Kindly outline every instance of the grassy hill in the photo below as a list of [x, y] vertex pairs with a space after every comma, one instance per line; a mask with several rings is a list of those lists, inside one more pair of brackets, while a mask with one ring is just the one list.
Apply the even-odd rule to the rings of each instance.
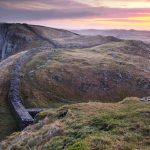
[[[25, 65], [22, 69], [21, 89], [21, 93], [24, 103], [27, 108], [38, 107], [45, 108], [54, 108], [59, 107], [65, 104], [71, 104], [81, 102], [95, 101], [100, 102], [115, 102], [120, 101], [124, 98], [130, 96], [135, 96], [140, 97], [149, 96], [150, 89], [149, 88], [150, 79], [149, 78], [149, 47], [142, 43], [133, 44], [132, 41], [114, 42], [90, 48], [78, 49], [80, 48], [72, 49], [64, 49], [66, 48], [58, 49], [51, 49], [47, 48], [47, 50], [41, 52], [35, 53]], [[8, 107], [8, 100], [7, 94], [9, 87], [9, 75], [11, 71], [11, 66], [14, 61], [22, 54], [20, 53], [17, 54], [1, 62], [1, 85], [0, 83], [1, 93], [0, 97], [1, 103], [1, 111], [0, 115], [1, 117], [0, 128], [1, 132], [0, 137], [2, 138], [17, 129], [16, 124], [13, 117], [11, 112]]]
[[[38, 26], [32, 26], [24, 24], [9, 24], [7, 29], [9, 34], [7, 36], [10, 38], [6, 38], [6, 56], [0, 63], [0, 104], [0, 140], [2, 139], [11, 133], [18, 130], [17, 123], [14, 118], [8, 103], [8, 92], [10, 84], [10, 75], [12, 71], [13, 65], [20, 56], [26, 52], [26, 49], [34, 47], [44, 47], [45, 51], [36, 51], [30, 59], [24, 65], [21, 72], [21, 80], [20, 93], [23, 99], [23, 102], [26, 108], [50, 108], [55, 110], [67, 104], [69, 109], [74, 106], [77, 107], [84, 104], [75, 104], [84, 102], [88, 110], [88, 106], [94, 108], [97, 104], [100, 109], [106, 105], [112, 107], [116, 105], [117, 109], [125, 104], [115, 103], [116, 102], [120, 101], [126, 97], [134, 96], [139, 97], [144, 97], [149, 96], [150, 90], [150, 80], [149, 76], [150, 72], [149, 62], [150, 58], [150, 45], [140, 41], [126, 40], [121, 40], [113, 37], [93, 36], [85, 36], [76, 34], [66, 30], [49, 28]], [[8, 47], [10, 43], [14, 46], [12, 38], [16, 39], [17, 35], [17, 49], [12, 48], [12, 53], [7, 53]], [[23, 43], [28, 46], [26, 48], [21, 43], [22, 39], [29, 39]], [[137, 103], [141, 106], [148, 107], [147, 103]], [[4, 52], [3, 45], [0, 44], [0, 52]], [[109, 103], [113, 103], [115, 104], [103, 104], [100, 102]], [[134, 109], [138, 109], [137, 104]]]
[[[21, 150], [31, 149], [32, 150], [36, 149], [49, 150], [87, 150], [115, 150], [128, 150], [137, 149], [148, 150], [150, 145], [150, 130], [149, 126], [150, 122], [150, 102], [140, 102], [138, 98], [125, 98], [122, 102], [116, 103], [95, 103], [97, 102], [82, 103], [71, 105], [66, 105], [58, 109], [50, 109], [46, 111], [39, 114], [36, 121], [39, 122], [34, 125], [29, 126], [21, 132], [17, 132], [13, 134], [0, 144], [2, 149]], [[39, 121], [42, 117], [46, 119]]]
[[137, 96], [139, 97], [148, 96], [150, 91], [149, 86], [150, 81], [149, 74], [149, 49], [147, 45], [141, 44], [141, 46], [137, 46], [139, 43], [132, 45], [132, 41], [128, 42], [114, 42], [95, 47], [83, 49], [61, 49], [49, 50], [35, 54], [25, 65], [23, 69], [23, 75], [21, 89], [22, 96], [27, 106], [34, 106], [49, 107], [65, 103], [74, 103], [84, 101], [99, 101], [108, 102], [113, 101], [113, 102], [122, 100], [124, 98], [130, 96]]

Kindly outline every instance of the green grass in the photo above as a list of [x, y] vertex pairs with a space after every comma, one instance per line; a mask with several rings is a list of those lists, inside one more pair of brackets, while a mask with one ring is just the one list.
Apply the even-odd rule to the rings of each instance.
[[[39, 148], [51, 150], [63, 150], [61, 149], [70, 150], [116, 150], [133, 150], [137, 149], [148, 150], [150, 145], [150, 111], [150, 102], [141, 102], [136, 98], [128, 98], [123, 101], [118, 103], [82, 103], [71, 105], [67, 105], [58, 109], [50, 109], [42, 113], [40, 113], [38, 119], [39, 123], [36, 124], [30, 127], [21, 133], [17, 133], [6, 140], [6, 143], [9, 142], [9, 145], [5, 145], [7, 148], [11, 145], [19, 146], [23, 149], [27, 148], [27, 144], [31, 150], [37, 149]], [[46, 138], [48, 131], [52, 125], [60, 127], [60, 131], [54, 136], [50, 138]], [[16, 144], [14, 140], [24, 132], [24, 136], [23, 140], [20, 139]], [[60, 118], [60, 114], [62, 114], [67, 111], [67, 114]], [[39, 120], [40, 116], [41, 118], [45, 117], [44, 122]], [[29, 135], [25, 134], [26, 131]]]
[[[69, 149], [73, 149], [80, 150], [84, 149], [84, 147], [91, 147], [90, 149], [103, 149], [114, 149], [118, 147], [120, 147], [125, 150], [129, 149], [133, 149], [142, 147], [144, 149], [148, 149], [149, 144], [148, 141], [147, 141], [150, 135], [150, 128], [149, 124], [150, 124], [149, 114], [144, 114], [150, 107], [150, 105], [147, 106], [147, 110], [145, 106], [146, 105], [136, 103], [135, 105], [128, 106], [124, 106], [120, 108], [117, 110], [97, 111], [94, 115], [89, 117], [88, 114], [86, 117], [86, 114], [81, 114], [83, 115], [82, 117], [79, 113], [74, 121], [72, 120], [65, 121], [65, 122], [67, 126], [65, 129], [66, 133], [66, 137], [67, 136], [72, 139], [69, 144], [70, 145], [71, 145]], [[76, 143], [76, 139], [78, 141], [84, 141], [82, 142]], [[145, 108], [142, 108], [142, 105], [145, 107]]]
[[[84, 49], [60, 49], [56, 50], [52, 56], [50, 50], [48, 50], [34, 54], [28, 62], [24, 66], [22, 71], [22, 75], [21, 94], [24, 101], [25, 106], [30, 108], [34, 107], [49, 108], [57, 108], [62, 106], [66, 104], [74, 104], [74, 103], [94, 101], [101, 102], [117, 102], [128, 96], [137, 96], [139, 97], [148, 96], [149, 92], [146, 86], [149, 80], [148, 77], [149, 77], [148, 72], [142, 71], [147, 69], [149, 65], [148, 59], [142, 55], [133, 55], [127, 53], [128, 49], [125, 49], [128, 43], [122, 42], [117, 42], [113, 43], [105, 44], [96, 47]], [[16, 124], [14, 120], [12, 115], [7, 106], [7, 95], [8, 87], [4, 88], [7, 81], [10, 81], [8, 76], [9, 72], [8, 68], [10, 68], [12, 63], [21, 54], [18, 54], [4, 66], [2, 66], [2, 72], [0, 73], [0, 77], [4, 78], [4, 82], [0, 82], [0, 90], [2, 91], [0, 97], [1, 106], [0, 107], [0, 138], [2, 138], [16, 130]], [[99, 129], [112, 130], [112, 128], [114, 133], [116, 129], [116, 122], [113, 122], [115, 119], [108, 121], [108, 117], [115, 117], [105, 113], [104, 117], [99, 119], [97, 115], [93, 120], [103, 121], [101, 125], [98, 124]], [[122, 81], [116, 77], [119, 72], [127, 74], [122, 80]], [[105, 90], [105, 84], [109, 84], [110, 88]], [[87, 131], [92, 132], [90, 127], [88, 124]], [[74, 133], [81, 137], [82, 132]], [[120, 59], [123, 63], [121, 64], [117, 64]], [[137, 86], [140, 80], [141, 86]], [[145, 135], [147, 130], [148, 129], [144, 129]], [[95, 123], [95, 130], [96, 128], [96, 121]], [[112, 72], [109, 74], [106, 72]], [[103, 82], [105, 78], [106, 82]], [[86, 127], [85, 129], [84, 129], [86, 134]], [[7, 72], [4, 74], [5, 70]], [[126, 79], [129, 77], [131, 79]], [[88, 123], [92, 126], [90, 122]], [[106, 75], [102, 75], [106, 73]]]
[[[116, 42], [114, 43], [104, 44], [96, 47], [84, 49], [75, 49], [71, 50], [65, 49], [56, 50], [52, 56], [49, 50], [42, 52], [38, 53], [33, 56], [23, 68], [23, 75], [21, 87], [21, 92], [24, 102], [27, 107], [58, 107], [65, 104], [72, 103], [93, 101], [108, 102], [116, 102], [121, 100], [126, 97], [135, 96], [139, 97], [148, 96], [149, 91], [146, 87], [142, 85], [138, 86], [139, 80], [144, 80], [145, 83], [148, 83], [148, 73], [144, 73], [142, 70], [147, 68], [149, 64], [148, 60], [145, 57], [136, 55], [130, 55], [123, 52], [124, 49], [127, 44], [124, 42]], [[120, 78], [119, 74], [123, 75]]]

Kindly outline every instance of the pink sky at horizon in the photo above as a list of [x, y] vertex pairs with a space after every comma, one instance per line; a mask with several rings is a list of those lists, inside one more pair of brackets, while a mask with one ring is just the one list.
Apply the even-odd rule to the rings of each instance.
[[[146, 30], [150, 30], [150, 0], [35, 0], [24, 0], [20, 2], [19, 0], [0, 0], [0, 22], [23, 22], [27, 23], [59, 28], [72, 29], [127, 29]], [[13, 2], [13, 6], [9, 4]]]

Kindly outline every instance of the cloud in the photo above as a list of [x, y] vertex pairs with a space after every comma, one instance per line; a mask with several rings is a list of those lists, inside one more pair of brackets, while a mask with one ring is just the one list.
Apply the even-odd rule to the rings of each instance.
[[[150, 9], [148, 8], [119, 8], [99, 7], [93, 7], [87, 4], [81, 3], [74, 0], [35, 0], [27, 0], [23, 1], [17, 0], [1, 0], [0, 3], [0, 20], [4, 22], [12, 21], [16, 22], [16, 21], [20, 22], [24, 21], [41, 20], [47, 20], [51, 19], [53, 20], [58, 19], [62, 20], [63, 19], [77, 19], [96, 18], [123, 18], [136, 17], [145, 16], [150, 16]], [[114, 1], [118, 1], [120, 0], [116, 0]]]
[[[69, 7], [77, 8], [81, 8], [88, 7], [88, 5], [87, 4], [83, 4], [78, 2], [74, 0], [41, 0], [43, 1], [39, 0], [26, 0], [22, 1], [18, 0], [1, 0], [0, 3], [0, 7], [3, 8], [7, 8], [24, 9], [29, 9], [33, 10], [33, 7], [36, 11], [36, 9], [38, 10], [41, 6], [41, 10], [43, 8], [44, 10], [54, 8], [68, 8], [66, 7], [71, 8]], [[12, 4], [14, 5], [11, 5]]]

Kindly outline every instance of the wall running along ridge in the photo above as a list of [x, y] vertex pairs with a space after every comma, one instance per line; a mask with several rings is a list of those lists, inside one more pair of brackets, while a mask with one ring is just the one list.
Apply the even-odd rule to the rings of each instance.
[[[23, 104], [23, 101], [20, 94], [20, 90], [21, 76], [21, 71], [23, 66], [29, 59], [33, 54], [33, 53], [42, 51], [51, 47], [40, 47], [38, 48], [34, 48], [29, 50], [20, 57], [14, 64], [12, 68], [10, 83], [10, 87], [8, 97], [10, 105], [12, 108], [12, 112], [13, 110], [15, 117], [16, 115], [17, 120], [19, 123], [19, 127], [22, 129], [31, 124], [34, 122], [34, 119], [29, 112], [30, 112], [30, 109], [26, 109]], [[32, 113], [36, 112], [37, 113], [43, 110], [38, 108], [36, 109], [37, 108], [33, 109], [32, 108]]]

